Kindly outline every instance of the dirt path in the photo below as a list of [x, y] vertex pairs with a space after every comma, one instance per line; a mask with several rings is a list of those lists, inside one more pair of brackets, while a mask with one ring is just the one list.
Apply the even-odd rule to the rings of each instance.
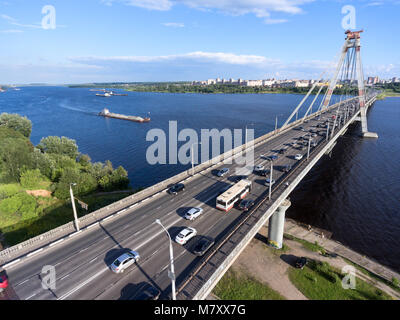
[[291, 282], [288, 277], [289, 264], [280, 258], [279, 254], [276, 252], [266, 244], [266, 228], [262, 228], [261, 232], [250, 243], [235, 262], [232, 267], [239, 272], [243, 272], [252, 276], [263, 283], [267, 284], [271, 288], [279, 293], [287, 299], [294, 300], [305, 300], [307, 299]]

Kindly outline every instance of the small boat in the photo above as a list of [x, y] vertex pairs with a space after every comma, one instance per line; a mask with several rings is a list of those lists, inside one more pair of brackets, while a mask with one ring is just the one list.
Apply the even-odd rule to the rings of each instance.
[[150, 118], [148, 117], [143, 118], [139, 116], [129, 116], [113, 113], [112, 113], [107, 109], [105, 108], [97, 115], [101, 116], [106, 117], [119, 119], [137, 122], [143, 123], [148, 122], [150, 122]]
[[105, 94], [99, 94], [101, 93], [96, 94], [96, 96], [105, 97], [111, 97], [112, 94], [111, 94], [107, 92], [103, 93]]

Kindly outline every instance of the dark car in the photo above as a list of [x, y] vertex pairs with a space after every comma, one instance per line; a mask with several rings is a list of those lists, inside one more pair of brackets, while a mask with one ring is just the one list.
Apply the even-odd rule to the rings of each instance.
[[141, 289], [141, 293], [137, 295], [130, 297], [129, 300], [158, 300], [159, 297], [161, 293], [158, 289], [149, 284], [145, 284]]
[[265, 176], [265, 177], [269, 175], [270, 170], [266, 169], [258, 171], [258, 174], [261, 176]]
[[180, 192], [185, 190], [185, 187], [183, 183], [180, 183], [176, 184], [169, 188], [168, 192], [175, 195], [179, 193]]
[[291, 165], [287, 165], [282, 168], [282, 172], [286, 173], [290, 171], [292, 168], [292, 166]]
[[236, 183], [244, 179], [247, 179], [247, 176], [243, 175], [239, 175], [235, 177], [234, 177], [233, 181]]
[[306, 257], [302, 257], [297, 259], [295, 264], [296, 268], [303, 269], [307, 262], [307, 258]]
[[278, 151], [280, 152], [278, 153], [283, 154], [288, 150], [286, 148], [283, 148]]
[[203, 255], [213, 246], [215, 242], [214, 239], [207, 237], [202, 237], [195, 246], [193, 250], [193, 253], [198, 256], [202, 256]]
[[238, 207], [240, 210], [247, 211], [253, 207], [255, 203], [254, 202], [253, 200], [249, 199], [245, 199], [243, 200], [239, 203]]
[[279, 159], [278, 158], [278, 156], [276, 155], [271, 155], [267, 157], [267, 160], [272, 161]]

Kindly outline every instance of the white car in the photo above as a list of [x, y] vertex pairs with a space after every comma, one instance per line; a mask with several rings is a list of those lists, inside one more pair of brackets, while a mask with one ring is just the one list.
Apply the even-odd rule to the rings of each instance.
[[191, 221], [198, 217], [203, 213], [203, 209], [199, 207], [193, 207], [195, 208], [191, 208], [185, 215], [184, 218]]
[[301, 160], [303, 157], [303, 155], [301, 154], [297, 154], [293, 157], [297, 160]]
[[264, 166], [262, 165], [258, 165], [254, 167], [254, 171], [256, 171], [256, 172], [264, 170]]
[[179, 244], [183, 245], [187, 243], [187, 241], [188, 241], [195, 236], [196, 236], [197, 232], [196, 229], [189, 227], [188, 227], [183, 230], [176, 236], [175, 241]]
[[269, 185], [273, 186], [271, 185], [275, 184], [275, 180], [273, 178], [271, 182], [270, 181], [269, 177], [267, 180], [266, 178], [265, 185], [267, 186], [271, 186]]
[[110, 269], [114, 272], [116, 273], [120, 273], [124, 272], [124, 270], [135, 263], [139, 261], [140, 256], [139, 256], [138, 252], [134, 251], [130, 251], [128, 252], [123, 254], [119, 257], [110, 265]]

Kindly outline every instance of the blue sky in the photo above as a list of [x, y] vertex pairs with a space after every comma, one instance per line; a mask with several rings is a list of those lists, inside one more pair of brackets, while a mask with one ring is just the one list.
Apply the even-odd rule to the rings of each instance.
[[[119, 81], [161, 81], [200, 80], [217, 77], [253, 79], [270, 78], [318, 78], [322, 71], [331, 65], [343, 44], [344, 36], [342, 6], [354, 5], [356, 16], [356, 29], [364, 29], [362, 36], [362, 54], [365, 76], [376, 75], [385, 78], [400, 76], [399, 48], [400, 22], [400, 0], [353, 1], [331, 0], [83, 0], [0, 0], [0, 83], [29, 83], [34, 82], [57, 83], [75, 83]], [[42, 7], [51, 4], [56, 10], [56, 29], [42, 29]]]

